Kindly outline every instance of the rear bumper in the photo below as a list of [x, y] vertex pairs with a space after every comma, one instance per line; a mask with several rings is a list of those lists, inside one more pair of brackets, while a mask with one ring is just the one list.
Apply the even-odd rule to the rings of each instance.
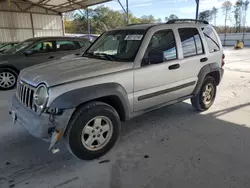
[[36, 114], [31, 110], [25, 107], [20, 103], [16, 97], [17, 96], [13, 96], [9, 104], [9, 111], [10, 115], [12, 115], [14, 123], [17, 123], [24, 127], [29, 133], [35, 137], [46, 140], [51, 137], [51, 135], [48, 131], [52, 128], [60, 129], [61, 127], [63, 130], [63, 132], [66, 128], [74, 110], [75, 109], [65, 110], [63, 114], [59, 116], [54, 116], [54, 120], [52, 123], [49, 119], [50, 114], [44, 114], [40, 115], [40, 116]]
[[218, 85], [220, 84], [224, 74], [224, 69], [222, 67], [220, 70], [220, 81]]

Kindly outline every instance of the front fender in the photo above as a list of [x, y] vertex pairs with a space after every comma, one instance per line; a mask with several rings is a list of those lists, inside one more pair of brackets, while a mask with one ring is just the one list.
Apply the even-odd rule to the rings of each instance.
[[86, 87], [73, 90], [67, 92], [60, 95], [52, 101], [52, 102], [49, 106], [50, 108], [69, 109], [78, 107], [80, 104], [103, 97], [110, 96], [115, 96], [119, 98], [123, 106], [125, 113], [126, 118], [130, 117], [129, 116], [130, 111], [129, 102], [126, 90], [119, 84], [115, 83], [107, 83], [105, 84], [100, 84]]

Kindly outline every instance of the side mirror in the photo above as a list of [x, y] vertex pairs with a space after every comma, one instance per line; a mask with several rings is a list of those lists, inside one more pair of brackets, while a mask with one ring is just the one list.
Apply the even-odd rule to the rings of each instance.
[[35, 51], [33, 50], [28, 50], [24, 52], [25, 57], [26, 56], [29, 56], [35, 53]]
[[148, 65], [151, 64], [158, 64], [164, 62], [164, 52], [156, 50], [154, 51], [152, 51], [148, 53], [148, 57], [143, 58], [142, 62], [142, 66]]

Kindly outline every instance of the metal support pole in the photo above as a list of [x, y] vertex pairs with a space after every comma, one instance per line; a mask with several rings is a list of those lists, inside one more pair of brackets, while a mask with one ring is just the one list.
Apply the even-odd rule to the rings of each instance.
[[87, 15], [87, 19], [88, 31], [88, 37], [90, 41], [90, 33], [91, 35], [90, 27], [89, 14], [89, 9], [87, 7], [86, 11]]
[[196, 0], [196, 20], [200, 19], [199, 18], [199, 5], [200, 1], [198, 0]]
[[128, 0], [126, 0], [126, 4], [127, 16], [127, 24], [129, 25], [130, 22], [129, 17], [129, 9]]
[[34, 24], [33, 20], [33, 16], [31, 12], [30, 15], [31, 24], [32, 32], [32, 36], [35, 37]]
[[129, 0], [126, 0], [126, 10], [124, 7], [120, 1], [121, 0], [117, 0], [117, 1], [120, 5], [126, 15], [126, 21], [128, 25], [129, 23], [129, 9], [128, 6], [129, 8], [128, 1]]

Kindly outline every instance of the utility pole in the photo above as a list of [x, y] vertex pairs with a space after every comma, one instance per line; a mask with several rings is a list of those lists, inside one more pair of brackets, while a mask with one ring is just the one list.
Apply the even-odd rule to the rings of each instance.
[[198, 0], [196, 0], [196, 20], [198, 20], [199, 14], [199, 5], [200, 1]]

